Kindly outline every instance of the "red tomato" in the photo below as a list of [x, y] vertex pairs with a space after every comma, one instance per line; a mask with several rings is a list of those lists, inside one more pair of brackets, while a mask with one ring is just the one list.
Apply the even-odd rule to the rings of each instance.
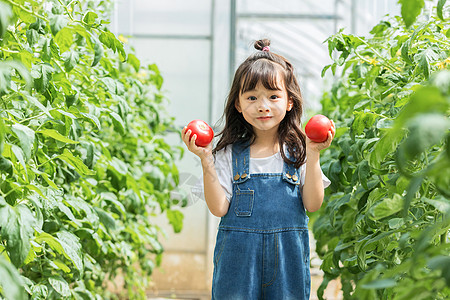
[[305, 132], [309, 139], [315, 142], [324, 142], [328, 137], [328, 131], [331, 131], [332, 124], [331, 122], [326, 116], [318, 114], [318, 115], [313, 116], [308, 122], [305, 127]]
[[212, 129], [205, 121], [201, 120], [192, 120], [187, 126], [187, 130], [191, 129], [191, 136], [196, 133], [197, 137], [195, 143], [197, 146], [204, 147], [208, 145], [212, 140], [214, 135], [214, 133]]

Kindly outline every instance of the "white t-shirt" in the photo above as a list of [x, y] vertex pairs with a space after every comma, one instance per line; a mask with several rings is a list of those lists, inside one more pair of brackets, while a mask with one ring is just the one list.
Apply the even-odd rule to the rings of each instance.
[[[232, 176], [233, 178], [232, 169], [232, 147], [231, 145], [217, 152], [215, 158], [215, 166], [219, 181], [225, 192], [228, 201], [231, 201], [232, 193]], [[250, 158], [249, 172], [250, 174], [261, 173], [283, 173], [284, 162], [280, 152], [278, 152], [271, 156], [263, 158]], [[198, 198], [204, 200], [203, 181], [203, 177], [202, 174], [200, 178], [191, 190], [192, 196], [191, 202], [195, 202]], [[306, 171], [306, 164], [304, 164], [299, 168], [301, 188], [304, 183]], [[322, 172], [322, 177], [324, 188], [328, 187], [331, 182]]]

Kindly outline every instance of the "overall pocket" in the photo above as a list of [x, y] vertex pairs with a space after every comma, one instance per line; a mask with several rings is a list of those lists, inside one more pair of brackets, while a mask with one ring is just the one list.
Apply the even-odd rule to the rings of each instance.
[[235, 199], [234, 197], [235, 205], [235, 212], [236, 216], [240, 216], [245, 217], [251, 216], [253, 208], [254, 195], [254, 191], [252, 190], [237, 190], [235, 193]]

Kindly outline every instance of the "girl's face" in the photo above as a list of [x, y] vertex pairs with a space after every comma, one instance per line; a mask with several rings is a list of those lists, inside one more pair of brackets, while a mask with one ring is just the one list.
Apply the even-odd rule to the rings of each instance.
[[281, 89], [277, 90], [266, 89], [261, 82], [258, 82], [254, 89], [245, 92], [239, 95], [239, 99], [235, 103], [236, 108], [243, 116], [246, 121], [253, 126], [255, 134], [276, 133], [280, 122], [284, 119], [286, 112], [291, 110], [293, 105], [292, 99], [289, 99], [282, 76], [277, 76], [277, 86]]

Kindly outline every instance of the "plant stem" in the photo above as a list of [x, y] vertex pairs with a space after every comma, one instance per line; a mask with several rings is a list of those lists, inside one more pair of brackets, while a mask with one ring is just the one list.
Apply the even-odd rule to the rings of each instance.
[[52, 161], [57, 158], [58, 158], [58, 156], [54, 156], [56, 157], [50, 158], [50, 159], [46, 161], [41, 164], [37, 165], [37, 168], [39, 168], [48, 163]]
[[[73, 17], [68, 8], [69, 7], [65, 5], [62, 1], [63, 0], [58, 0], [59, 3], [65, 8], [66, 12], [70, 19], [74, 22], [76, 21]], [[70, 5], [73, 1], [72, 1], [68, 4]]]
[[[387, 61], [381, 54], [364, 40], [357, 36], [355, 37], [357, 38], [362, 42], [377, 55], [380, 59], [384, 61], [384, 63], [383, 65], [388, 68], [395, 72], [398, 72], [398, 70]], [[355, 49], [355, 53], [361, 58], [360, 54], [359, 56], [358, 54], [356, 50]], [[363, 60], [364, 60], [367, 62], [364, 58]]]
[[47, 113], [44, 113], [46, 112], [42, 113], [38, 115], [33, 116], [22, 120], [17, 123], [23, 123], [32, 119], [41, 117], [42, 116]]
[[17, 43], [21, 45], [21, 43], [18, 38], [14, 31], [9, 29], [7, 31], [11, 32], [10, 33], [14, 38]]
[[450, 47], [450, 43], [446, 42], [443, 40], [436, 39], [430, 36], [422, 36], [422, 37], [427, 39], [433, 42], [442, 44], [447, 46]]
[[24, 11], [48, 22], [48, 19], [41, 15], [40, 15], [32, 10], [31, 10], [20, 4], [13, 2], [15, 1], [9, 0], [4, 0], [14, 6], [19, 8]]
[[14, 53], [16, 54], [21, 53], [19, 51], [11, 50], [0, 47], [0, 51], [10, 53]]
[[2, 196], [5, 198], [11, 193], [18, 189], [18, 187], [15, 187], [9, 191], [5, 194]]

